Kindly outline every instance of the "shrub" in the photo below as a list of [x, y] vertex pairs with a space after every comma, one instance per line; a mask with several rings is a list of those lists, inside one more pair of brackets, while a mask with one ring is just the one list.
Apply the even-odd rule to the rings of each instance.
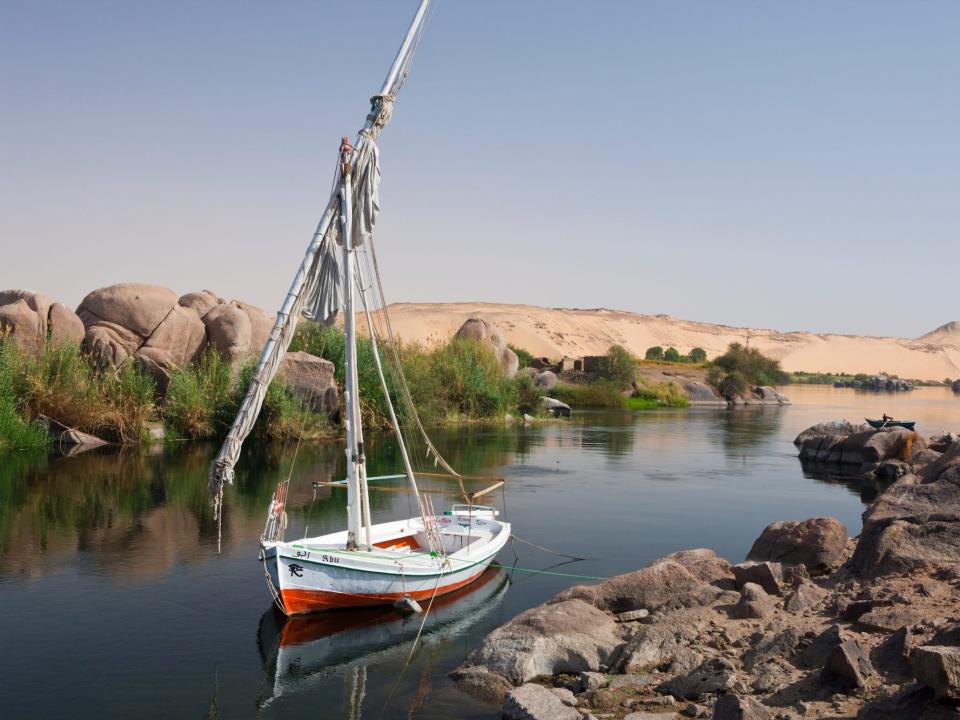
[[541, 410], [543, 392], [531, 375], [524, 373], [520, 373], [515, 377], [514, 382], [516, 393], [516, 409], [518, 413], [523, 414], [538, 415]]
[[627, 400], [623, 395], [619, 386], [610, 381], [600, 381], [582, 385], [558, 384], [549, 392], [549, 396], [566, 403], [575, 408], [581, 407], [622, 409], [627, 407]]
[[224, 417], [224, 410], [228, 405], [232, 407], [231, 399], [234, 392], [231, 368], [216, 350], [208, 347], [197, 364], [172, 371], [162, 412], [169, 427], [182, 437], [201, 439], [223, 437], [233, 419]]
[[645, 359], [650, 360], [662, 360], [664, 357], [664, 349], [660, 346], [654, 346], [647, 349], [645, 355]]
[[689, 400], [680, 385], [672, 381], [652, 383], [643, 378], [638, 378], [638, 388], [632, 393], [632, 398], [646, 400], [654, 406], [658, 405], [676, 407], [686, 407]]
[[733, 371], [725, 375], [718, 383], [717, 388], [720, 394], [727, 398], [746, 393], [747, 389], [747, 380], [741, 372], [737, 371]]
[[690, 360], [695, 363], [702, 363], [706, 361], [707, 357], [706, 351], [699, 347], [695, 347], [690, 351], [689, 356]]
[[664, 353], [664, 360], [668, 362], [679, 362], [681, 357], [679, 351], [674, 347], [668, 347]]
[[613, 383], [621, 387], [626, 387], [632, 383], [636, 374], [636, 362], [631, 354], [621, 345], [612, 345], [603, 359], [597, 374], [599, 378]]
[[737, 372], [741, 374], [745, 382], [758, 385], [774, 385], [783, 384], [787, 379], [786, 374], [781, 370], [779, 361], [765, 356], [758, 349], [746, 347], [739, 343], [731, 343], [725, 353], [714, 360], [712, 364], [727, 373]]
[[79, 346], [58, 347], [44, 346], [38, 357], [20, 355], [16, 380], [17, 390], [25, 415], [33, 418], [46, 415], [69, 427], [117, 441], [140, 441], [146, 436], [146, 423], [156, 415], [154, 400], [154, 382], [131, 362], [124, 362], [118, 370], [99, 371], [89, 358], [82, 354]]
[[517, 355], [519, 363], [518, 368], [520, 369], [531, 366], [533, 358], [532, 354], [524, 349], [516, 347], [512, 345], [507, 346]]

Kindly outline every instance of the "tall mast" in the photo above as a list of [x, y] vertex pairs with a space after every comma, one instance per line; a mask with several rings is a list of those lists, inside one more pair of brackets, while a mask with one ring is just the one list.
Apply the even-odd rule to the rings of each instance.
[[340, 194], [341, 210], [340, 216], [343, 260], [342, 264], [344, 296], [344, 401], [345, 405], [344, 424], [346, 437], [347, 483], [347, 549], [354, 550], [364, 544], [361, 531], [362, 521], [362, 494], [360, 484], [360, 467], [363, 463], [362, 429], [359, 410], [356, 359], [356, 345], [354, 307], [354, 268], [352, 186], [350, 158], [352, 150], [348, 138], [343, 138], [341, 146], [341, 190]]
[[[329, 248], [331, 228], [336, 227], [337, 212], [342, 209], [342, 184], [334, 189], [276, 319], [274, 326], [264, 347], [246, 395], [219, 452], [210, 467], [209, 480], [215, 516], [219, 519], [224, 484], [233, 484], [235, 465], [239, 457], [242, 444], [251, 431], [260, 412], [268, 386], [278, 371], [284, 354], [292, 339], [298, 318], [307, 307], [308, 294], [314, 297], [319, 283], [318, 273], [322, 274], [321, 258], [324, 248]], [[422, 31], [429, 0], [422, 0], [386, 77], [380, 92], [371, 99], [371, 108], [350, 155], [351, 163], [363, 165], [362, 177], [376, 161], [376, 149], [374, 143], [383, 127], [389, 123], [394, 101], [408, 70], [411, 59], [416, 49], [416, 39]], [[343, 275], [350, 279], [346, 283], [352, 294], [352, 276]], [[366, 219], [372, 229], [375, 212]], [[352, 310], [348, 314], [349, 322], [353, 323]], [[354, 527], [355, 532], [360, 526], [359, 521]], [[345, 238], [344, 245], [350, 245]]]

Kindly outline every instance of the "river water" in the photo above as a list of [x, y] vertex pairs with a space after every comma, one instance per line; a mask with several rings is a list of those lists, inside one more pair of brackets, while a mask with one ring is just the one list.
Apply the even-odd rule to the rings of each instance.
[[[438, 604], [424, 629], [423, 642], [401, 675], [420, 619], [402, 621], [390, 610], [336, 612], [284, 625], [274, 612], [255, 549], [276, 480], [291, 476], [289, 538], [343, 529], [343, 491], [327, 489], [314, 500], [309, 482], [343, 476], [343, 453], [337, 445], [251, 448], [226, 499], [220, 551], [206, 493], [206, 468], [215, 448], [197, 446], [95, 451], [71, 458], [19, 454], [0, 456], [0, 718], [150, 717], [155, 718], [493, 718], [499, 712], [458, 692], [446, 676], [485, 634], [515, 614], [576, 583], [637, 569], [658, 557], [683, 548], [710, 547], [734, 562], [740, 562], [763, 527], [771, 521], [832, 514], [857, 534], [863, 507], [879, 490], [858, 480], [801, 468], [792, 441], [799, 431], [822, 420], [889, 415], [917, 420], [920, 433], [929, 434], [960, 426], [960, 401], [947, 388], [923, 388], [897, 396], [818, 386], [790, 386], [791, 407], [667, 410], [628, 413], [578, 413], [572, 421], [526, 427], [472, 428], [434, 433], [439, 450], [462, 472], [503, 476], [507, 481], [503, 496], [493, 495], [520, 538], [587, 560], [571, 563], [523, 544], [505, 549], [498, 560], [513, 569], [490, 570], [478, 583]], [[399, 461], [393, 439], [375, 436], [367, 442], [370, 475], [397, 473]], [[375, 492], [372, 499], [374, 522], [409, 516], [405, 493]], [[438, 507], [454, 500], [444, 480], [427, 482]]]

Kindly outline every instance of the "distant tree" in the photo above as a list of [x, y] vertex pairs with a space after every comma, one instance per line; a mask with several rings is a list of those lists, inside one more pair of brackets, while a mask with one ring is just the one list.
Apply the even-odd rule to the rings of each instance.
[[779, 361], [765, 356], [755, 348], [746, 347], [739, 343], [731, 343], [724, 354], [714, 359], [713, 363], [714, 369], [719, 368], [718, 373], [713, 373], [714, 377], [724, 374], [739, 373], [745, 382], [757, 385], [773, 385], [784, 384], [788, 379], [787, 375], [782, 371]]
[[664, 356], [664, 349], [660, 346], [654, 346], [647, 349], [645, 355], [645, 359], [650, 360], [662, 360]]
[[697, 363], [702, 363], [706, 361], [707, 357], [706, 351], [699, 347], [695, 347], [690, 351], [689, 356], [691, 361]]
[[636, 362], [632, 355], [623, 347], [619, 345], [612, 345], [604, 358], [598, 375], [603, 379], [612, 381], [622, 387], [630, 385], [636, 376]]
[[668, 347], [664, 353], [664, 360], [671, 362], [679, 362], [681, 357], [679, 351], [674, 347]]

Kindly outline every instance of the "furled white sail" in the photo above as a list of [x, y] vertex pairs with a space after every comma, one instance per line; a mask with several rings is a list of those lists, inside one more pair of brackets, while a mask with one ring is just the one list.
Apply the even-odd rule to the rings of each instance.
[[[277, 373], [295, 331], [297, 319], [302, 315], [319, 322], [332, 323], [343, 302], [342, 272], [338, 265], [338, 247], [342, 249], [340, 213], [340, 166], [331, 196], [262, 352], [246, 395], [232, 426], [210, 469], [209, 482], [216, 515], [219, 517], [223, 486], [233, 482], [234, 470], [243, 443], [255, 424], [269, 385]], [[351, 246], [357, 247], [365, 243], [372, 234], [379, 209], [379, 153], [375, 142], [380, 132], [390, 121], [395, 97], [403, 83], [424, 22], [428, 0], [422, 1], [379, 94], [371, 98], [371, 110], [350, 155], [352, 181]]]

